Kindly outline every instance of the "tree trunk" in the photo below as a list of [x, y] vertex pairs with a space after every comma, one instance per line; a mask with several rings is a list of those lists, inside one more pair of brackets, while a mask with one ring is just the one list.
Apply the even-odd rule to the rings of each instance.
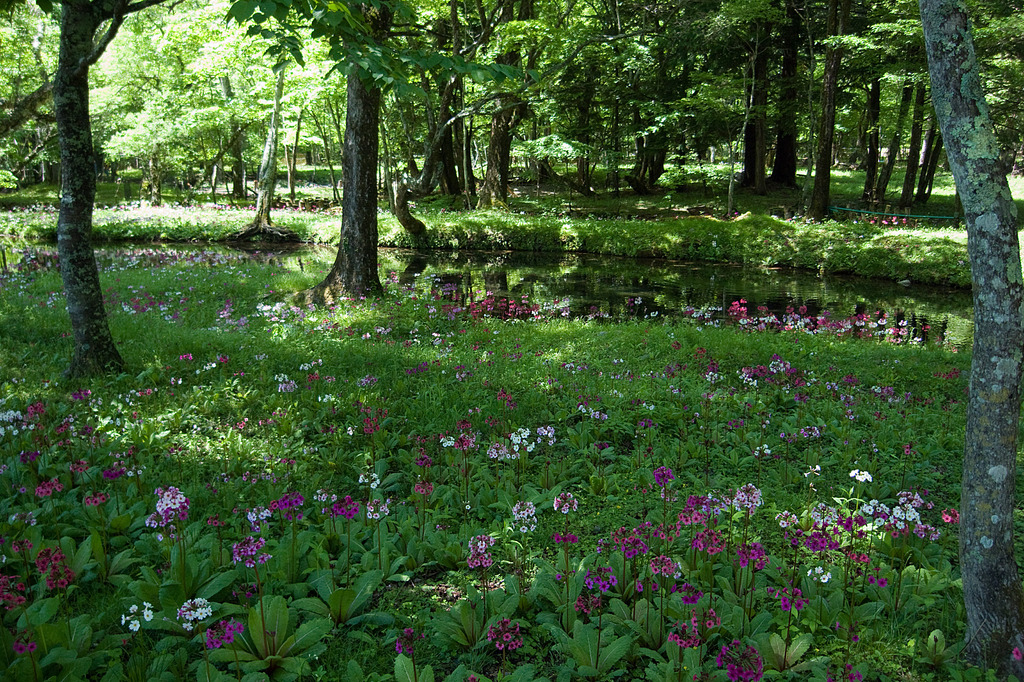
[[295, 194], [296, 184], [297, 158], [297, 147], [300, 141], [301, 127], [304, 109], [300, 109], [297, 117], [295, 134], [289, 156], [288, 154], [287, 162], [289, 194], [290, 199], [293, 203], [296, 198]]
[[487, 167], [482, 185], [479, 191], [477, 208], [488, 208], [498, 205], [506, 205], [508, 201], [508, 177], [511, 141], [511, 125], [514, 113], [505, 98], [499, 98], [498, 103], [499, 110], [492, 114], [491, 123], [491, 133], [487, 151]]
[[58, 131], [61, 163], [61, 196], [57, 230], [59, 263], [73, 335], [73, 354], [66, 374], [73, 377], [120, 370], [124, 364], [110, 333], [95, 257], [90, 242], [96, 187], [96, 170], [89, 112], [88, 56], [93, 52], [94, 35], [104, 18], [91, 2], [70, 2], [62, 5], [59, 55], [53, 90], [54, 109]]
[[916, 88], [910, 144], [907, 161], [907, 166], [899, 204], [901, 208], [909, 207], [913, 201], [917, 173], [920, 162], [926, 90], [924, 83], [919, 83]]
[[867, 152], [865, 160], [865, 179], [862, 197], [864, 201], [871, 202], [875, 200], [875, 186], [879, 154], [879, 120], [881, 108], [881, 80], [877, 78], [872, 81], [868, 94], [866, 108], [866, 118]]
[[[752, 188], [755, 194], [762, 195], [767, 194], [765, 161], [767, 154], [766, 134], [768, 73], [768, 52], [758, 39], [753, 48], [754, 53], [751, 58], [752, 72], [752, 82], [749, 102], [750, 112], [747, 126], [745, 127], [743, 184]], [[763, 28], [757, 28], [759, 37]]]
[[253, 223], [231, 237], [237, 240], [250, 239], [256, 237], [264, 237], [272, 239], [293, 240], [297, 237], [292, 231], [274, 226], [270, 216], [276, 190], [277, 176], [277, 166], [278, 130], [280, 123], [281, 102], [283, 94], [285, 70], [283, 66], [278, 73], [273, 108], [257, 181], [257, 194], [256, 211]]
[[1018, 238], [1017, 216], [981, 84], [967, 13], [960, 0], [919, 0], [928, 57], [932, 95], [967, 222], [974, 305], [974, 331], [960, 513], [960, 570], [967, 618], [966, 653], [969, 660], [983, 668], [994, 667], [1002, 680], [1011, 674], [1024, 679], [1024, 662], [1013, 655], [1014, 646], [1024, 649], [1024, 594], [1014, 552], [1015, 487], [1021, 395], [1024, 293]]
[[[830, 199], [830, 179], [835, 131], [836, 98], [838, 91], [838, 78], [843, 52], [842, 46], [830, 44], [826, 51], [822, 92], [821, 116], [816, 154], [816, 169], [813, 188], [807, 212], [807, 219], [818, 221], [827, 218]], [[844, 36], [851, 8], [851, 0], [830, 0], [829, 36]]]
[[937, 123], [933, 122], [926, 138], [926, 145], [921, 174], [915, 201], [922, 204], [928, 201], [931, 194], [935, 175], [941, 155], [943, 144], [942, 136], [938, 132]]
[[797, 124], [799, 93], [797, 80], [798, 58], [801, 25], [800, 16], [793, 1], [786, 2], [788, 22], [780, 32], [781, 68], [779, 79], [781, 90], [778, 102], [779, 118], [776, 136], [775, 156], [771, 177], [771, 182], [788, 187], [796, 187], [797, 155]]
[[149, 200], [150, 206], [160, 206], [162, 202], [162, 170], [160, 164], [159, 149], [150, 155], [148, 163]]
[[330, 150], [333, 142], [328, 133], [326, 128], [322, 125], [319, 119], [315, 114], [311, 112], [314, 124], [323, 142], [323, 147], [325, 158], [325, 162], [328, 168], [332, 189], [333, 202], [340, 202], [340, 196], [338, 191], [335, 171]]
[[902, 133], [906, 117], [910, 109], [910, 105], [914, 87], [907, 81], [904, 85], [895, 128], [887, 152], [886, 162], [876, 184], [874, 196], [877, 202], [883, 201], [891, 175], [897, 159], [902, 141]]
[[377, 176], [378, 166], [380, 90], [367, 88], [361, 78], [361, 69], [354, 69], [347, 77], [347, 101], [342, 165], [344, 189], [343, 193], [341, 237], [335, 262], [331, 270], [323, 281], [305, 293], [308, 300], [319, 305], [330, 305], [343, 296], [355, 297], [382, 293], [382, 287], [378, 273]]

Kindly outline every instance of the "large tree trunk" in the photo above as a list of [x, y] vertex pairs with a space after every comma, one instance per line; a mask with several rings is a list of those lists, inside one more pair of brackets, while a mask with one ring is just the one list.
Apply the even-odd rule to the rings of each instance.
[[879, 121], [881, 106], [881, 80], [877, 78], [872, 81], [868, 94], [866, 106], [866, 120], [867, 150], [864, 167], [865, 171], [865, 180], [862, 195], [862, 200], [870, 202], [875, 200], [875, 185], [879, 155]]
[[320, 305], [329, 305], [343, 296], [356, 297], [382, 293], [382, 287], [378, 273], [377, 174], [378, 166], [380, 90], [367, 88], [361, 78], [361, 70], [355, 68], [347, 77], [347, 103], [342, 164], [344, 188], [343, 192], [341, 237], [335, 262], [331, 270], [323, 281], [305, 293], [308, 300]]
[[788, 187], [796, 187], [797, 155], [797, 120], [799, 105], [799, 93], [797, 80], [798, 54], [801, 26], [800, 16], [793, 1], [786, 2], [788, 22], [780, 32], [781, 70], [779, 78], [781, 89], [778, 101], [779, 117], [777, 130], [774, 162], [770, 180], [774, 183]]
[[[743, 185], [752, 188], [755, 194], [763, 195], [767, 194], [765, 161], [767, 153], [766, 139], [768, 90], [768, 50], [758, 39], [752, 49], [754, 53], [751, 58], [752, 80], [749, 102], [750, 111], [744, 137], [744, 156]], [[763, 29], [757, 28], [759, 34]], [[770, 35], [770, 28], [766, 33]]]
[[906, 169], [899, 205], [902, 209], [908, 207], [913, 203], [915, 183], [920, 162], [926, 92], [924, 83], [919, 83], [916, 88], [916, 92], [913, 112], [911, 136]]
[[901, 146], [903, 129], [906, 117], [910, 109], [911, 100], [913, 95], [913, 86], [907, 81], [903, 88], [896, 124], [887, 152], [886, 162], [877, 180], [874, 193], [875, 201], [883, 201]]
[[920, 0], [934, 103], [967, 222], [974, 304], [974, 333], [960, 511], [960, 570], [967, 617], [966, 652], [970, 661], [984, 668], [994, 667], [1002, 680], [1011, 674], [1024, 679], [1024, 662], [1013, 655], [1014, 646], [1024, 649], [1024, 593], [1014, 553], [1015, 486], [1021, 395], [1024, 295], [1018, 237], [1017, 216], [982, 88], [966, 10], [960, 0]]
[[508, 201], [508, 177], [510, 158], [511, 138], [510, 134], [514, 111], [505, 98], [500, 98], [497, 102], [499, 109], [491, 115], [491, 132], [486, 154], [487, 166], [482, 186], [479, 191], [477, 208], [488, 208], [497, 205], [506, 205]]
[[[835, 131], [836, 98], [838, 91], [838, 78], [843, 52], [842, 46], [830, 44], [826, 51], [822, 92], [821, 116], [816, 154], [816, 168], [813, 188], [807, 212], [807, 218], [817, 221], [827, 218], [830, 199], [830, 181]], [[844, 36], [851, 8], [851, 0], [830, 0], [829, 36]]]
[[53, 90], [60, 151], [62, 187], [57, 230], [60, 267], [73, 336], [73, 354], [67, 372], [71, 377], [121, 369], [124, 364], [110, 333], [94, 254], [90, 242], [96, 187], [96, 170], [89, 112], [89, 96], [88, 59], [93, 50], [94, 36], [103, 19], [98, 8], [87, 2], [70, 2], [63, 5], [58, 63]]
[[151, 206], [160, 206], [162, 202], [162, 169], [160, 164], [159, 149], [149, 155], [147, 176], [149, 185], [148, 189], [150, 195], [149, 202]]

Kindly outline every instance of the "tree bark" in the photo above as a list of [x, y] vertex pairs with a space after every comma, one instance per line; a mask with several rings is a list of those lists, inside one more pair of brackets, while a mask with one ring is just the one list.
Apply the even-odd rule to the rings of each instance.
[[511, 125], [514, 113], [505, 98], [500, 98], [497, 103], [499, 109], [491, 115], [491, 132], [486, 155], [487, 167], [479, 195], [477, 208], [488, 208], [497, 205], [506, 205], [508, 200], [508, 178], [511, 142]]
[[159, 149], [150, 154], [147, 171], [149, 187], [149, 202], [151, 206], [160, 206], [162, 202], [162, 170], [159, 157]]
[[871, 202], [875, 200], [875, 185], [880, 151], [879, 120], [881, 108], [881, 80], [877, 78], [872, 81], [868, 94], [865, 113], [866, 117], [867, 152], [865, 160], [865, 179], [862, 197], [864, 201]]
[[878, 178], [875, 188], [874, 197], [877, 202], [883, 201], [898, 156], [902, 141], [902, 134], [906, 117], [910, 109], [911, 100], [913, 95], [913, 87], [908, 81], [904, 84], [895, 127], [887, 151], [886, 162]]
[[273, 107], [257, 181], [257, 194], [256, 211], [253, 223], [231, 237], [236, 240], [242, 240], [256, 238], [268, 238], [274, 240], [293, 240], [298, 237], [292, 231], [274, 226], [270, 216], [276, 190], [277, 178], [277, 164], [278, 132], [280, 124], [281, 103], [283, 96], [285, 70], [283, 66], [278, 72]]
[[919, 83], [916, 87], [915, 99], [913, 113], [911, 135], [905, 175], [899, 205], [902, 209], [908, 207], [913, 203], [915, 184], [920, 161], [926, 91], [924, 83]]
[[[761, 45], [760, 34], [764, 29], [758, 26], [758, 38], [755, 42], [751, 56], [752, 76], [751, 91], [749, 101], [750, 113], [744, 136], [744, 156], [743, 185], [752, 188], [755, 194], [762, 195], [767, 194], [765, 161], [767, 154], [766, 131], [767, 123], [768, 55], [767, 48]], [[765, 33], [770, 34], [769, 28]]]
[[[816, 154], [816, 168], [813, 188], [806, 216], [811, 220], [820, 221], [827, 217], [830, 198], [830, 179], [835, 131], [836, 98], [838, 91], [838, 77], [842, 59], [843, 50], [841, 46], [831, 45], [826, 49], [822, 94], [821, 116]], [[844, 36], [851, 8], [851, 0], [830, 0], [829, 36]]]
[[974, 338], [968, 398], [960, 516], [960, 567], [967, 619], [966, 653], [970, 661], [984, 668], [994, 667], [1002, 680], [1011, 675], [1024, 679], [1024, 662], [1012, 656], [1014, 647], [1024, 648], [1024, 594], [1014, 553], [1015, 484], [1021, 396], [1024, 296], [1018, 238], [1017, 216], [982, 88], [966, 9], [960, 0], [919, 0], [934, 103], [967, 222], [974, 304]]
[[798, 58], [798, 46], [800, 41], [801, 21], [793, 1], [788, 1], [786, 5], [788, 22], [780, 32], [781, 69], [779, 79], [781, 91], [778, 101], [779, 117], [777, 130], [774, 162], [770, 179], [774, 183], [788, 187], [796, 187], [797, 155], [797, 120], [799, 105], [799, 93], [797, 80]]
[[292, 145], [287, 160], [289, 194], [290, 200], [294, 202], [296, 197], [295, 192], [296, 187], [297, 155], [297, 148], [300, 140], [301, 126], [304, 110], [300, 108], [296, 123], [296, 130]]
[[104, 19], [102, 11], [90, 2], [65, 2], [61, 16], [60, 48], [53, 89], [54, 107], [57, 124], [62, 171], [61, 194], [57, 231], [60, 268], [72, 330], [74, 348], [67, 374], [73, 377], [120, 370], [124, 364], [110, 333], [95, 257], [90, 242], [96, 187], [96, 169], [89, 111], [89, 89], [88, 66], [95, 34]]
[[941, 155], [943, 144], [942, 136], [938, 131], [937, 123], [933, 122], [926, 138], [926, 144], [924, 156], [925, 160], [922, 165], [922, 170], [915, 201], [922, 204], [928, 201], [931, 194], [935, 175]]
[[361, 70], [355, 67], [347, 77], [347, 103], [342, 164], [344, 189], [343, 193], [341, 238], [334, 266], [323, 281], [305, 293], [306, 299], [319, 305], [330, 305], [343, 296], [354, 297], [379, 294], [383, 291], [378, 272], [377, 175], [378, 166], [380, 90], [366, 87], [361, 78]]

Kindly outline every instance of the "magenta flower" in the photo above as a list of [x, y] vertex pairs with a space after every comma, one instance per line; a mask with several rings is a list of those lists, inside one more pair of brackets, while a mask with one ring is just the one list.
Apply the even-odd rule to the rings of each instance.
[[406, 627], [398, 637], [396, 641], [396, 652], [400, 654], [406, 654], [410, 656], [414, 655], [415, 640], [426, 638], [423, 634], [417, 635], [412, 627]]
[[333, 504], [331, 508], [331, 515], [334, 517], [341, 516], [351, 521], [359, 512], [360, 505], [358, 501], [353, 500], [350, 495], [346, 495], [342, 502]]
[[495, 544], [495, 539], [487, 535], [478, 535], [469, 541], [469, 545], [470, 555], [467, 562], [469, 568], [489, 568], [493, 563], [493, 559], [489, 553], [489, 548]]
[[727, 679], [733, 682], [759, 682], [763, 677], [763, 662], [759, 653], [754, 647], [748, 646], [737, 640], [728, 645], [723, 645], [716, 659], [716, 665], [720, 668], [724, 668], [727, 673]]
[[505, 651], [511, 651], [521, 647], [523, 643], [520, 631], [520, 627], [518, 623], [513, 623], [507, 618], [502, 618], [494, 625], [489, 628], [487, 637], [488, 641], [492, 642], [498, 650]]
[[210, 626], [206, 632], [206, 649], [216, 649], [233, 642], [236, 634], [240, 634], [244, 630], [244, 626], [241, 622], [231, 619], [230, 621], [222, 620]]
[[265, 537], [256, 538], [249, 536], [240, 542], [233, 544], [232, 551], [233, 559], [234, 563], [243, 562], [246, 567], [253, 568], [257, 563], [261, 564], [265, 563], [272, 557], [269, 553], [260, 552], [266, 543]]

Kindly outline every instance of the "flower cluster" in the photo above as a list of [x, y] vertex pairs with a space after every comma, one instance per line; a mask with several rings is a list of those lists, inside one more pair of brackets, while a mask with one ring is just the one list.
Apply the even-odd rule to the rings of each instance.
[[130, 605], [127, 613], [121, 615], [121, 626], [127, 626], [130, 631], [137, 632], [141, 626], [140, 616], [145, 622], [149, 622], [153, 620], [154, 614], [152, 606], [149, 602], [143, 602], [141, 612], [139, 606], [135, 604]]
[[240, 634], [244, 630], [244, 626], [241, 622], [231, 619], [230, 621], [222, 620], [211, 625], [206, 632], [206, 649], [217, 649], [225, 645], [233, 643], [236, 634]]
[[291, 511], [300, 507], [304, 504], [304, 497], [296, 491], [286, 493], [279, 499], [270, 503], [269, 508], [272, 511], [281, 511], [283, 516], [290, 521], [303, 519], [303, 513]]
[[340, 502], [334, 503], [331, 508], [331, 513], [332, 517], [341, 516], [351, 521], [359, 512], [359, 502], [352, 499], [350, 495], [346, 495], [344, 499]]
[[271, 557], [269, 553], [260, 552], [266, 543], [265, 537], [256, 538], [249, 536], [241, 541], [232, 545], [232, 554], [234, 563], [243, 562], [246, 567], [251, 568], [255, 567], [257, 563], [262, 564], [267, 562]]
[[65, 556], [61, 550], [56, 548], [43, 548], [38, 554], [35, 560], [36, 567], [40, 573], [46, 576], [45, 582], [47, 589], [65, 589], [76, 576], [67, 565]]
[[425, 635], [421, 634], [417, 635], [412, 627], [406, 627], [399, 636], [396, 641], [396, 652], [400, 654], [406, 654], [410, 656], [414, 656], [414, 647], [416, 640], [425, 638]]
[[561, 511], [564, 515], [578, 510], [578, 502], [570, 492], [563, 492], [558, 495], [554, 501], [553, 505], [554, 511]]
[[20, 655], [26, 653], [31, 653], [35, 651], [37, 647], [36, 642], [29, 640], [27, 631], [18, 634], [13, 643], [12, 648], [16, 655]]
[[493, 563], [493, 559], [488, 551], [495, 543], [495, 539], [487, 535], [479, 535], [470, 540], [469, 545], [470, 555], [467, 562], [469, 568], [489, 568]]
[[780, 607], [783, 612], [799, 611], [805, 607], [808, 603], [807, 599], [802, 597], [802, 592], [799, 588], [793, 587], [786, 587], [779, 590], [769, 586], [766, 590], [770, 596], [779, 598], [780, 603]]
[[380, 499], [372, 499], [367, 502], [366, 507], [366, 514], [368, 519], [377, 520], [388, 516], [390, 512], [389, 506], [390, 498], [382, 500]]
[[526, 533], [534, 531], [537, 524], [536, 509], [533, 503], [528, 501], [519, 501], [512, 507], [513, 524], [520, 533]]
[[497, 621], [497, 623], [489, 628], [487, 637], [488, 641], [494, 643], [497, 650], [504, 651], [511, 651], [519, 648], [523, 645], [523, 641], [520, 631], [520, 627], [518, 623], [512, 623], [509, 618], [502, 618]]
[[598, 567], [587, 571], [584, 581], [584, 585], [588, 589], [604, 593], [613, 587], [617, 585], [618, 581], [610, 566]]
[[662, 465], [654, 470], [655, 483], [660, 487], [665, 487], [669, 481], [675, 478], [671, 468]]
[[41, 498], [50, 496], [56, 492], [60, 492], [63, 490], [63, 486], [56, 477], [51, 480], [42, 482], [35, 488], [35, 496]]
[[706, 636], [707, 631], [721, 624], [721, 619], [712, 607], [699, 617], [696, 609], [691, 610], [691, 620], [677, 623], [678, 632], [674, 631], [668, 634], [668, 640], [683, 648], [696, 648], [702, 644], [702, 629]]
[[109, 498], [106, 493], [100, 492], [90, 496], [86, 496], [83, 501], [86, 506], [98, 506], [106, 502]]
[[[153, 528], [169, 527], [169, 534], [173, 539], [175, 530], [174, 522], [188, 520], [189, 499], [183, 495], [179, 489], [173, 486], [166, 488], [156, 488], [155, 493], [158, 497], [156, 505], [156, 511], [146, 519], [146, 526]], [[158, 539], [163, 540], [163, 535], [158, 533]]]
[[737, 489], [731, 502], [736, 510], [751, 512], [763, 504], [761, 490], [752, 484], [747, 484]]
[[727, 679], [733, 682], [759, 682], [763, 677], [763, 662], [759, 653], [754, 647], [746, 645], [738, 640], [734, 640], [731, 644], [722, 646], [716, 660], [716, 665], [720, 668], [724, 668], [727, 673]]
[[413, 489], [416, 494], [419, 494], [425, 497], [429, 496], [433, 491], [434, 487], [431, 481], [421, 480], [416, 482]]
[[745, 568], [752, 563], [752, 570], [756, 571], [761, 570], [768, 565], [769, 559], [762, 545], [756, 541], [749, 543], [742, 543], [737, 550], [740, 566]]
[[177, 618], [183, 627], [187, 632], [191, 632], [202, 620], [212, 615], [212, 608], [207, 600], [200, 597], [198, 597], [184, 602], [177, 612]]
[[0, 605], [4, 606], [5, 610], [13, 610], [25, 604], [26, 598], [23, 593], [27, 592], [24, 582], [15, 582], [16, 578], [6, 575], [0, 574]]

